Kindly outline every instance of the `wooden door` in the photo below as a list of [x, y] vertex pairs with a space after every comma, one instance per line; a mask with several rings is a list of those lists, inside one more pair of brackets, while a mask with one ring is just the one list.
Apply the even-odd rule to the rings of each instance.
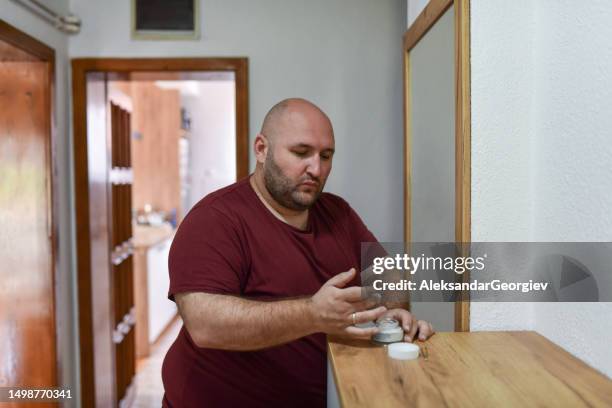
[[[51, 181], [51, 61], [45, 61], [0, 39], [0, 387], [9, 386], [36, 388], [57, 386], [55, 307], [54, 302], [54, 259]], [[0, 21], [0, 34], [5, 35], [8, 26]], [[40, 403], [34, 406], [53, 406]], [[11, 27], [9, 33], [18, 31]], [[23, 407], [29, 404], [14, 404]]]
[[111, 183], [111, 245], [112, 251], [110, 255], [112, 266], [112, 293], [115, 329], [113, 333], [113, 342], [115, 346], [115, 380], [117, 400], [117, 404], [127, 403], [133, 395], [131, 386], [135, 371], [135, 337], [134, 332], [135, 318], [133, 278], [132, 208], [132, 176], [130, 139], [131, 129], [129, 112], [111, 101], [109, 105], [111, 138], [111, 173], [109, 179]]

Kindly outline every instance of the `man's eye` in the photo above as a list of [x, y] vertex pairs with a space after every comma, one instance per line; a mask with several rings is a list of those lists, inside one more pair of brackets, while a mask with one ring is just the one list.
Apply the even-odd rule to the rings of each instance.
[[323, 160], [327, 160], [326, 161], [331, 159], [332, 157], [332, 155], [330, 154], [322, 154], [321, 157]]
[[309, 153], [306, 151], [293, 151], [294, 154], [299, 157], [304, 157]]

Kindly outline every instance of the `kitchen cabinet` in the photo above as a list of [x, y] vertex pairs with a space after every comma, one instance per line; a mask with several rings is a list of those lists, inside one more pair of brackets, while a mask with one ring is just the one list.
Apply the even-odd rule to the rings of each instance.
[[168, 262], [169, 249], [175, 232], [169, 225], [165, 224], [159, 227], [143, 226], [136, 226], [134, 240], [135, 291], [136, 325], [136, 352], [138, 358], [148, 357], [150, 347], [173, 321], [177, 315], [177, 309], [175, 303], [167, 299], [169, 285]]

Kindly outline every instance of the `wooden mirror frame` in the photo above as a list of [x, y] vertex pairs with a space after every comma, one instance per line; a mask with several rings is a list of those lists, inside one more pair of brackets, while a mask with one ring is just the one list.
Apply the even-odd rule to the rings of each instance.
[[[404, 242], [411, 242], [411, 122], [411, 91], [410, 52], [450, 7], [454, 4], [455, 60], [455, 243], [469, 243], [471, 239], [471, 117], [470, 92], [470, 0], [431, 0], [406, 32], [403, 39], [404, 71], [404, 186]], [[462, 292], [459, 301], [455, 302], [455, 331], [469, 331], [470, 313], [469, 292]], [[469, 272], [457, 277], [462, 282], [469, 282]]]

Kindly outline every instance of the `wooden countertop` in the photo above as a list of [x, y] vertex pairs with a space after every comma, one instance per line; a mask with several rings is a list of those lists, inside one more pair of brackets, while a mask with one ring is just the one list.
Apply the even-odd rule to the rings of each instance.
[[387, 356], [385, 347], [372, 345], [367, 341], [343, 340], [332, 337], [328, 339], [329, 358], [342, 407], [469, 407], [529, 406], [572, 407], [612, 407], [612, 381], [536, 332], [514, 332], [437, 333], [426, 342], [416, 342], [421, 348], [421, 355], [417, 360], [409, 361], [392, 360]]
[[133, 243], [135, 248], [142, 248], [146, 249], [157, 244], [170, 237], [172, 237], [175, 231], [170, 224], [164, 224], [160, 226], [152, 226], [133, 224]]

